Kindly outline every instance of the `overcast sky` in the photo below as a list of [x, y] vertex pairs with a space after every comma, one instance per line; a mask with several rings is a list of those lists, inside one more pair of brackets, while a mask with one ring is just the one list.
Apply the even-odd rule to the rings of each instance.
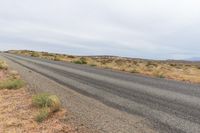
[[0, 50], [17, 49], [27, 49], [45, 51], [55, 52], [79, 55], [113, 55], [144, 58], [163, 59], [184, 59], [194, 57], [200, 57], [200, 0], [0, 0]]

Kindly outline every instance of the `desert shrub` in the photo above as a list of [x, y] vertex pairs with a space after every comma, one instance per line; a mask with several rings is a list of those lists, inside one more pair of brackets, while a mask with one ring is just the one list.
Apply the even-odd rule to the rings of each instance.
[[77, 64], [81, 64], [83, 63], [79, 60], [75, 61], [73, 61], [73, 63]]
[[25, 82], [19, 79], [7, 79], [7, 80], [0, 82], [0, 89], [18, 89], [23, 87], [25, 83], [23, 83]]
[[170, 63], [172, 64], [169, 65], [173, 67], [177, 66], [177, 64]]
[[33, 57], [39, 57], [41, 55], [37, 52], [32, 52], [31, 55]]
[[49, 107], [51, 104], [51, 102], [49, 98], [49, 94], [47, 93], [43, 93], [35, 95], [32, 97], [32, 101], [33, 105], [34, 105], [41, 108], [45, 107]]
[[164, 74], [162, 73], [157, 76], [160, 78], [165, 78]]
[[94, 67], [98, 65], [95, 64], [90, 64], [90, 66]]
[[187, 67], [192, 67], [192, 65], [188, 64], [184, 65]]
[[59, 99], [56, 95], [50, 95], [49, 97], [51, 104], [50, 102], [50, 107], [49, 107], [51, 112], [55, 112], [59, 110], [61, 106], [61, 103]]
[[49, 53], [47, 52], [42, 52], [42, 56], [49, 56]]
[[123, 68], [119, 70], [123, 71], [127, 71], [126, 70], [125, 68]]
[[83, 57], [78, 60], [73, 62], [76, 64], [87, 64], [87, 62], [85, 58]]
[[135, 68], [131, 70], [131, 73], [138, 73], [138, 72]]
[[109, 63], [107, 59], [104, 59], [100, 60], [100, 63], [103, 65], [107, 64], [108, 63]]
[[81, 59], [80, 57], [80, 61], [83, 63], [81, 64], [87, 64], [86, 58], [82, 57]]
[[155, 63], [151, 61], [148, 61], [146, 65], [146, 67], [156, 67], [159, 66]]
[[152, 74], [155, 76], [159, 78], [165, 78], [164, 73], [163, 73], [159, 71], [156, 71]]
[[49, 108], [45, 107], [46, 108], [42, 108], [37, 115], [35, 119], [36, 121], [40, 123], [44, 121], [49, 115], [49, 111], [50, 113]]
[[71, 58], [75, 58], [75, 56], [69, 55], [66, 57]]
[[9, 71], [9, 78], [14, 79], [20, 79], [20, 76], [18, 72], [14, 70], [10, 70], [12, 71]]
[[197, 69], [200, 69], [200, 66], [197, 66]]
[[7, 70], [8, 68], [8, 66], [5, 61], [0, 61], [0, 70]]
[[48, 53], [48, 56], [54, 56], [56, 55], [52, 53]]
[[33, 105], [40, 108], [40, 112], [39, 113], [36, 117], [37, 118], [35, 118], [37, 122], [41, 122], [46, 119], [49, 115], [50, 114], [55, 112], [59, 110], [61, 106], [61, 103], [59, 99], [56, 95], [51, 95], [47, 93], [43, 93], [35, 95], [32, 97], [32, 101]]
[[40, 56], [38, 52], [33, 52], [35, 51], [31, 52], [31, 56], [34, 57], [39, 57]]
[[55, 56], [54, 59], [54, 61], [61, 61], [63, 59], [61, 57], [57, 56]]

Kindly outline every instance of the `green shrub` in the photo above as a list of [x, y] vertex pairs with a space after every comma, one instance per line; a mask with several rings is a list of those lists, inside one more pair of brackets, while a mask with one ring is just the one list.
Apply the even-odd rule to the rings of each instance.
[[77, 61], [73, 61], [73, 63], [77, 64], [81, 64], [83, 63], [79, 60]]
[[36, 117], [35, 120], [39, 123], [43, 122], [49, 115], [49, 109], [45, 107], [46, 108], [42, 108], [39, 113]]
[[85, 58], [83, 57], [78, 60], [73, 62], [76, 64], [87, 64], [87, 62]]
[[35, 104], [35, 106], [40, 108], [40, 112], [39, 113], [36, 117], [37, 118], [35, 118], [37, 122], [41, 122], [46, 119], [49, 115], [50, 114], [55, 112], [59, 110], [61, 106], [61, 104], [59, 98], [55, 95], [51, 95], [47, 93], [43, 93], [35, 95], [32, 98], [32, 102], [34, 106]]
[[60, 106], [60, 101], [58, 97], [55, 95], [51, 95], [47, 93], [42, 93], [40, 94], [35, 95], [32, 97], [32, 101], [33, 105], [34, 105], [40, 108], [48, 107], [53, 111], [51, 112], [55, 112], [55, 111], [59, 110], [59, 109], [61, 105]]
[[43, 93], [35, 95], [32, 97], [32, 101], [33, 105], [34, 105], [41, 108], [46, 107], [50, 107], [51, 105], [51, 100], [49, 98], [50, 94], [46, 93]]
[[98, 65], [95, 64], [90, 64], [90, 66], [94, 67]]
[[25, 82], [19, 79], [9, 79], [7, 80], [6, 80], [2, 82], [0, 82], [0, 89], [18, 89], [23, 87], [25, 83], [23, 83]]

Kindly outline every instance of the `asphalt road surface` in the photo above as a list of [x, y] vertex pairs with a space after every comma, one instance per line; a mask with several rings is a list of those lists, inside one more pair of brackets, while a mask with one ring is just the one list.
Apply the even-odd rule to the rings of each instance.
[[96, 68], [85, 65], [80, 65], [69, 63], [59, 62], [36, 58], [32, 57], [28, 57], [10, 54], [0, 54], [10, 60], [45, 76], [61, 84], [69, 87], [79, 93], [99, 101], [107, 106], [111, 107], [120, 111], [133, 115], [138, 115], [143, 117], [149, 120], [152, 124], [159, 132], [174, 133], [200, 133], [200, 85], [195, 84], [191, 84], [180, 82], [163, 79], [153, 78], [138, 75], [115, 71]]

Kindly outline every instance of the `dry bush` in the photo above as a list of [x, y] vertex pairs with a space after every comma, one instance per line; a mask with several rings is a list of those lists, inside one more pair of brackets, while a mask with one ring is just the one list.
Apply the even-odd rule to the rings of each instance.
[[7, 70], [8, 68], [8, 66], [5, 61], [0, 61], [0, 70]]
[[32, 97], [32, 101], [33, 105], [39, 108], [40, 108], [40, 112], [39, 113], [36, 117], [37, 118], [35, 118], [37, 122], [41, 122], [46, 119], [49, 115], [59, 110], [61, 106], [61, 103], [59, 99], [56, 95], [51, 95], [47, 93], [42, 93], [40, 94], [35, 95]]
[[138, 70], [135, 68], [134, 67], [131, 71], [131, 73], [138, 73]]
[[158, 67], [158, 64], [157, 64], [153, 62], [149, 61], [146, 63], [146, 67]]
[[49, 107], [51, 104], [51, 100], [50, 102], [49, 95], [51, 94], [46, 93], [43, 93], [35, 95], [32, 97], [32, 102], [34, 106], [41, 108], [45, 107]]
[[14, 70], [10, 70], [12, 71], [9, 71], [9, 77], [12, 79], [20, 79], [20, 76], [18, 72]]
[[45, 107], [46, 108], [42, 108], [37, 115], [35, 119], [38, 123], [40, 123], [44, 121], [49, 115], [49, 111], [50, 113], [49, 108]]
[[98, 65], [95, 64], [90, 64], [90, 66], [94, 67]]
[[55, 56], [54, 59], [54, 61], [62, 61], [62, 58], [59, 56]]
[[39, 57], [41, 55], [37, 52], [34, 52], [34, 50], [31, 54], [32, 57]]
[[69, 55], [66, 57], [71, 58], [75, 58], [75, 56]]
[[195, 67], [198, 69], [200, 69], [200, 66]]
[[7, 79], [7, 80], [0, 82], [0, 89], [18, 89], [23, 87], [25, 83], [23, 83], [25, 82], [19, 79]]
[[153, 76], [160, 78], [165, 78], [164, 73], [162, 71], [156, 70], [153, 72]]
[[50, 106], [50, 110], [51, 112], [55, 112], [59, 110], [61, 106], [61, 103], [59, 99], [56, 95], [50, 95], [49, 98], [51, 102]]
[[74, 61], [73, 62], [73, 63], [78, 64], [87, 64], [86, 58], [82, 57], [78, 60]]

